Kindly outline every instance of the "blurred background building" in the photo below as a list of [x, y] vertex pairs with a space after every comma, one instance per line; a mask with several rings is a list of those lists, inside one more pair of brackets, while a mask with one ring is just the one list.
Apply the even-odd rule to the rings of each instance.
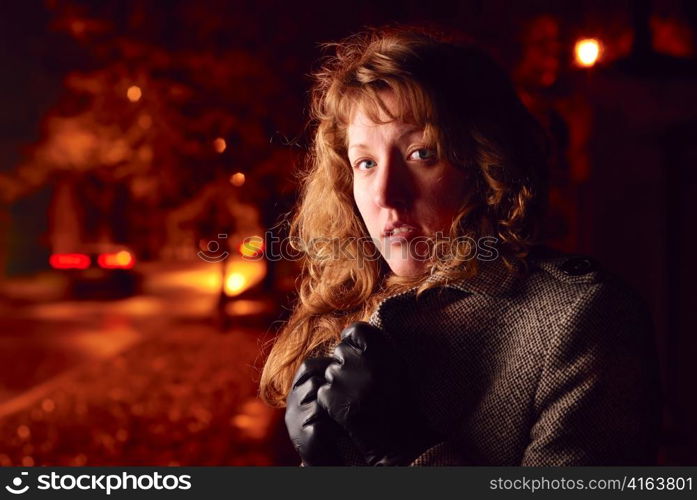
[[460, 29], [489, 50], [511, 76], [524, 103], [545, 127], [553, 143], [547, 239], [556, 248], [593, 255], [637, 289], [651, 307], [656, 327], [666, 402], [660, 461], [665, 464], [697, 464], [697, 409], [692, 388], [697, 376], [693, 283], [697, 274], [692, 256], [697, 132], [696, 4], [687, 0], [538, 1], [519, 3], [473, 0], [332, 3], [315, 0], [296, 4], [242, 1], [130, 1], [30, 0], [1, 6], [0, 57], [5, 70], [0, 81], [0, 369], [0, 465], [243, 465], [296, 464], [279, 412], [268, 409], [255, 396], [264, 347], [288, 311], [299, 267], [290, 260], [265, 259], [266, 250], [288, 229], [282, 221], [296, 199], [295, 172], [304, 159], [308, 76], [321, 53], [319, 43], [341, 38], [365, 26], [397, 22], [439, 24]]

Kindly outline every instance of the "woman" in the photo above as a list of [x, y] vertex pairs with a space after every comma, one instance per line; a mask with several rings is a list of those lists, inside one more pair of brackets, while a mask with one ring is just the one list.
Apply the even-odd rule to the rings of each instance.
[[640, 301], [590, 259], [554, 254], [535, 245], [545, 198], [545, 142], [539, 128], [519, 101], [504, 74], [485, 55], [473, 47], [414, 29], [379, 29], [360, 34], [334, 45], [335, 51], [317, 74], [313, 93], [314, 147], [304, 179], [301, 198], [291, 225], [291, 238], [305, 259], [298, 303], [270, 352], [261, 380], [261, 396], [271, 405], [287, 407], [285, 422], [304, 465], [591, 465], [651, 463], [654, 458], [658, 408], [650, 322]]

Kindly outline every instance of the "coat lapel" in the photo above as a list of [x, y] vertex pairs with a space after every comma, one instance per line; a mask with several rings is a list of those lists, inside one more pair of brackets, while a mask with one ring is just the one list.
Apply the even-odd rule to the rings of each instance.
[[417, 299], [414, 289], [390, 297], [381, 302], [369, 322], [382, 330], [394, 346], [395, 351], [409, 366], [410, 381], [404, 381], [414, 387], [433, 427], [445, 433], [452, 432], [454, 426], [462, 423], [465, 415], [477, 406], [480, 391], [492, 383], [488, 378], [493, 370], [483, 362], [488, 356], [485, 351], [497, 342], [496, 336], [502, 331], [496, 324], [500, 310], [509, 303], [505, 297], [514, 287], [516, 280], [501, 261], [482, 263], [479, 274], [472, 278], [449, 283], [444, 282], [438, 287], [428, 290]]

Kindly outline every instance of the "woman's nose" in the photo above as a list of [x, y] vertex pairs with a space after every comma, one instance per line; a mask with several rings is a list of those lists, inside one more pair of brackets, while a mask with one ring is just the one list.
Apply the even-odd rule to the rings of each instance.
[[386, 159], [382, 164], [382, 168], [378, 167], [378, 171], [373, 186], [373, 198], [376, 205], [382, 208], [404, 208], [408, 202], [409, 186], [408, 171], [403, 160], [398, 157], [393, 156]]

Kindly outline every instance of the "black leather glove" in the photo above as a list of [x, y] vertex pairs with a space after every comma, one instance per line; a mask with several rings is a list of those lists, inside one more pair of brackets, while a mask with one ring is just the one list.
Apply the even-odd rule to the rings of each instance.
[[339, 434], [344, 434], [343, 430], [326, 413], [317, 403], [316, 398], [319, 387], [325, 383], [324, 373], [327, 366], [334, 360], [330, 358], [312, 358], [304, 361], [296, 372], [286, 403], [285, 422], [290, 439], [301, 458], [303, 465], [309, 466], [328, 465], [342, 465], [342, 459], [336, 447], [336, 439]]
[[319, 389], [317, 397], [318, 404], [344, 429], [370, 465], [407, 465], [423, 452], [439, 441], [440, 437], [430, 429], [412, 393], [405, 365], [395, 354], [381, 331], [365, 322], [357, 322], [348, 326], [341, 334], [342, 340], [333, 353], [334, 360], [325, 371], [326, 384]]

